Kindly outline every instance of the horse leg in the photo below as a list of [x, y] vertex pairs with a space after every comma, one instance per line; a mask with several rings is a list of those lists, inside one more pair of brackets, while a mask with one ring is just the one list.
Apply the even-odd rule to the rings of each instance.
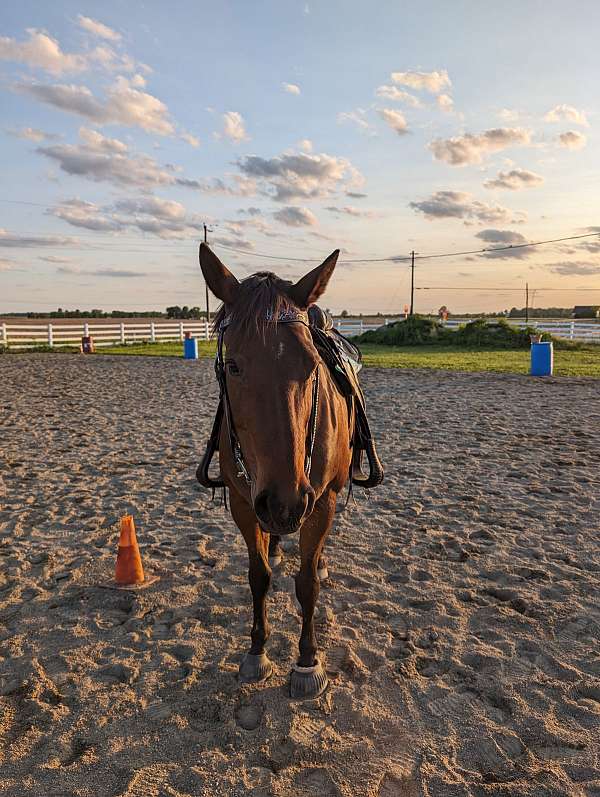
[[253, 511], [246, 502], [232, 492], [230, 500], [233, 518], [240, 529], [247, 544], [249, 560], [249, 582], [253, 599], [253, 623], [251, 633], [251, 646], [239, 668], [239, 677], [242, 682], [259, 682], [267, 679], [272, 673], [272, 665], [263, 649], [270, 634], [266, 611], [266, 596], [271, 582], [271, 570], [268, 563], [268, 535], [260, 530]]
[[293, 698], [308, 699], [315, 698], [324, 691], [328, 683], [324, 667], [317, 657], [317, 646], [314, 628], [314, 612], [320, 589], [318, 573], [318, 563], [326, 536], [331, 526], [335, 510], [336, 495], [332, 492], [321, 497], [311, 515], [300, 531], [300, 546], [301, 566], [296, 578], [296, 595], [302, 610], [302, 628], [299, 644], [299, 659], [292, 671], [290, 685], [290, 693]]
[[280, 565], [283, 557], [283, 551], [280, 544], [280, 536], [269, 534], [269, 545], [268, 549], [269, 565], [273, 568]]

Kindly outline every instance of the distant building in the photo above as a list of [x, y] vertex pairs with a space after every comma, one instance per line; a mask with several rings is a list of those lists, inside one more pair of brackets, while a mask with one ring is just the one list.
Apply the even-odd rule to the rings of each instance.
[[575, 306], [573, 312], [573, 318], [585, 319], [594, 318], [600, 318], [600, 306]]

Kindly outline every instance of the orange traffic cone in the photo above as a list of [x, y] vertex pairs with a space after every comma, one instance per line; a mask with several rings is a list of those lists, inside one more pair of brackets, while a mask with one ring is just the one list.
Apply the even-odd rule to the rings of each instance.
[[143, 583], [145, 578], [139, 549], [136, 537], [134, 521], [132, 515], [127, 515], [121, 518], [120, 537], [115, 573], [115, 582], [119, 585], [126, 585], [139, 584]]

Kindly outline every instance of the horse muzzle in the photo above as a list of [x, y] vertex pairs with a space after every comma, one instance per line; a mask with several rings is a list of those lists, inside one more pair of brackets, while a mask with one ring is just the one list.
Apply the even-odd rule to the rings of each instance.
[[297, 493], [285, 499], [274, 488], [261, 490], [254, 499], [254, 509], [258, 520], [263, 530], [276, 535], [283, 536], [297, 532], [304, 521], [311, 513], [314, 507], [315, 499], [315, 494], [310, 484], [302, 485]]

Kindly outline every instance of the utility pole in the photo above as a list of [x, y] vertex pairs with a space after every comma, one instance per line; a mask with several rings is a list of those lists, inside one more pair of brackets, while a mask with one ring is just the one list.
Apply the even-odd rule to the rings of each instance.
[[527, 324], [529, 320], [529, 316], [528, 312], [529, 306], [529, 292], [528, 283], [526, 283], [526, 305], [525, 309], [526, 317], [525, 319]]
[[[207, 330], [210, 323], [209, 295], [208, 288], [206, 281], [205, 282], [205, 292], [206, 310], [206, 314]], [[208, 232], [206, 223], [204, 226], [204, 243], [206, 244], [208, 243], [207, 236], [207, 232]]]
[[410, 312], [410, 316], [412, 317], [414, 313], [414, 279], [415, 257], [415, 253], [414, 249], [411, 253], [411, 289]]

